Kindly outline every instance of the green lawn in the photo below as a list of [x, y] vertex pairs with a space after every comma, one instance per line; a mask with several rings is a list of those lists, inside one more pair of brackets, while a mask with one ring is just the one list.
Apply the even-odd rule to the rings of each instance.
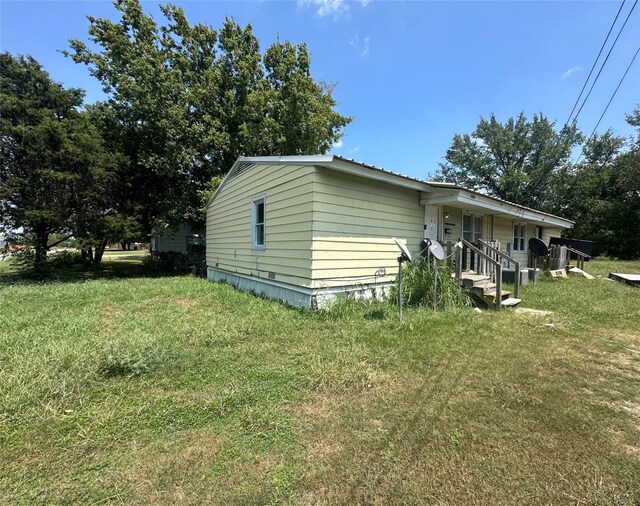
[[[426, 309], [408, 309], [401, 325], [391, 306], [343, 305], [330, 312], [302, 312], [194, 277], [139, 278], [40, 283], [11, 282], [0, 285], [0, 498], [8, 504], [456, 504], [586, 504], [637, 505], [640, 501], [640, 289], [601, 279], [545, 279], [523, 288], [524, 306], [555, 311], [551, 316], [521, 315], [511, 311], [475, 313], [469, 309], [434, 313]], [[607, 275], [610, 270], [640, 271], [640, 262], [621, 264], [598, 261], [587, 265], [588, 272]]]

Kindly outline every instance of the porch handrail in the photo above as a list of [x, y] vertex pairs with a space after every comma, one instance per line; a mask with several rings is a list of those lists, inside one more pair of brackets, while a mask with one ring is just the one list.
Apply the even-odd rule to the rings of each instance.
[[584, 269], [584, 260], [589, 258], [590, 260], [591, 256], [587, 254], [575, 249], [568, 246], [565, 246], [568, 252], [575, 254], [578, 258], [577, 257], [578, 268], [583, 269]]
[[[501, 263], [482, 251], [471, 243], [460, 237], [459, 241], [463, 246], [468, 248], [482, 258], [486, 260], [495, 267], [496, 273], [496, 296], [494, 302], [497, 309], [501, 309], [502, 304], [502, 267]], [[461, 260], [462, 254], [462, 248], [460, 248], [457, 253], [456, 272], [456, 279], [460, 281], [462, 270]]]
[[578, 250], [572, 248], [568, 246], [566, 246], [567, 250], [568, 251], [573, 253], [579, 256], [590, 259], [591, 257], [591, 256], [585, 253]]
[[486, 242], [481, 239], [478, 239], [478, 242], [489, 251], [490, 251], [496, 255], [502, 260], [506, 260], [509, 264], [513, 263], [515, 267], [514, 294], [515, 298], [519, 298], [520, 286], [521, 281], [520, 278], [520, 263], [511, 257], [499, 250], [493, 247]]

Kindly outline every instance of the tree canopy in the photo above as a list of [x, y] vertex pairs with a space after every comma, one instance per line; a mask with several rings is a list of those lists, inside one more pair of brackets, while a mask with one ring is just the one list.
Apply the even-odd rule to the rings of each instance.
[[[640, 257], [640, 107], [636, 108], [626, 121], [639, 128], [636, 139], [624, 139], [610, 131], [585, 139], [575, 125], [566, 125], [559, 130], [542, 114], [536, 115], [529, 121], [523, 113], [501, 124], [492, 114], [488, 120], [482, 118], [472, 134], [456, 134], [437, 175], [437, 179], [450, 181], [513, 202], [563, 216], [576, 222], [570, 237], [595, 241], [594, 253], [626, 258]], [[576, 147], [582, 147], [580, 162], [572, 162], [571, 158]]]
[[146, 229], [159, 222], [203, 221], [202, 196], [207, 194], [213, 178], [227, 172], [239, 155], [290, 155], [302, 153], [325, 153], [343, 134], [343, 129], [352, 119], [336, 112], [332, 86], [313, 80], [310, 69], [311, 59], [305, 45], [277, 41], [262, 54], [250, 24], [243, 28], [228, 18], [220, 30], [201, 24], [190, 25], [182, 9], [172, 5], [160, 6], [166, 23], [161, 25], [143, 11], [139, 0], [117, 0], [114, 5], [120, 13], [120, 21], [89, 17], [89, 36], [92, 46], [73, 39], [68, 54], [76, 62], [86, 64], [108, 94], [108, 105], [111, 111], [111, 136], [130, 161], [125, 176], [129, 201], [140, 203], [142, 227]]
[[77, 224], [88, 216], [103, 216], [109, 212], [108, 194], [112, 172], [116, 165], [115, 157], [104, 147], [100, 133], [87, 114], [79, 110], [83, 100], [83, 91], [76, 89], [66, 89], [51, 80], [47, 72], [31, 57], [15, 57], [3, 52], [0, 56], [0, 152], [1, 156], [0, 179], [0, 222], [5, 231], [11, 233], [20, 230], [34, 242], [36, 268], [42, 265], [49, 247], [48, 240], [50, 235], [60, 233], [83, 235]]
[[531, 121], [522, 112], [515, 118], [510, 118], [504, 123], [499, 122], [492, 113], [489, 120], [482, 118], [472, 134], [456, 134], [445, 156], [445, 163], [441, 163], [438, 178], [472, 188], [509, 201], [543, 210], [552, 211], [554, 206], [553, 195], [555, 182], [567, 168], [573, 148], [581, 142], [582, 137], [576, 126], [568, 125], [557, 131], [554, 123], [549, 121], [543, 114], [534, 115]]

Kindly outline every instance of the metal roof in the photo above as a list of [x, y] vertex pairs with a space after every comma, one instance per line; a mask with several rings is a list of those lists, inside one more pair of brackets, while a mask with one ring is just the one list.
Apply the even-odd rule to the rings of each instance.
[[239, 157], [225, 179], [213, 195], [212, 200], [228, 178], [232, 178], [235, 170], [244, 168], [249, 164], [258, 164], [262, 163], [279, 164], [314, 165], [328, 167], [332, 167], [335, 161], [340, 161], [383, 174], [421, 185], [434, 188], [444, 188], [462, 191], [488, 199], [516, 207], [531, 212], [547, 216], [573, 224], [574, 222], [565, 218], [486, 194], [479, 191], [463, 187], [454, 183], [423, 180], [362, 162], [336, 155], [292, 155], [290, 156], [270, 156], [248, 157]]

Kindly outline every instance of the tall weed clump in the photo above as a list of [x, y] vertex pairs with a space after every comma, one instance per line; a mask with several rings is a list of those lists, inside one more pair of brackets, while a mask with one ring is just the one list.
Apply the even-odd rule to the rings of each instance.
[[[437, 309], [441, 309], [453, 307], [467, 307], [472, 305], [470, 297], [466, 291], [462, 290], [457, 281], [453, 278], [451, 269], [438, 261], [437, 268], [434, 268], [432, 261], [428, 261], [421, 257], [416, 257], [412, 262], [403, 264], [403, 284], [402, 289], [403, 303], [409, 306], [422, 306], [433, 307], [434, 301], [434, 287], [437, 274]], [[390, 295], [391, 299], [397, 301], [398, 295], [398, 288], [397, 283], [392, 289]]]

